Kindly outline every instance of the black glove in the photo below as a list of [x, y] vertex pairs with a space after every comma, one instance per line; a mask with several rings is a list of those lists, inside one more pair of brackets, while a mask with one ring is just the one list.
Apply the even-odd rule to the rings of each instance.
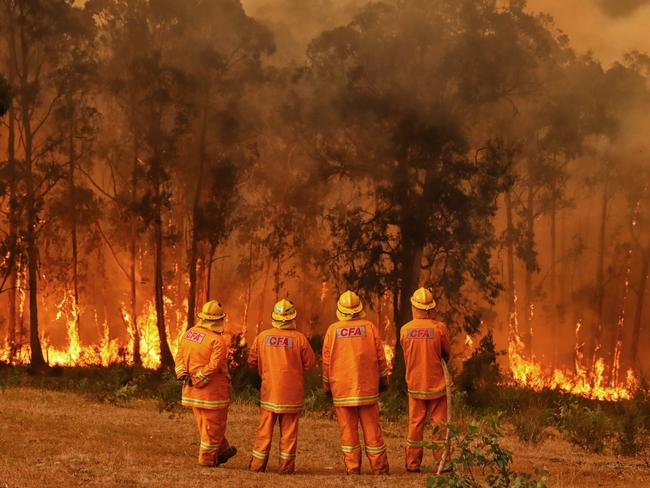
[[191, 376], [189, 373], [183, 373], [178, 379], [185, 385], [187, 385], [191, 387], [193, 386], [193, 384]]

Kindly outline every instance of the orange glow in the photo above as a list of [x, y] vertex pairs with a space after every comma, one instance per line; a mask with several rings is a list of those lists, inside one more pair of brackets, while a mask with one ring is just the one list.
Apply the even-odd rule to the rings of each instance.
[[394, 359], [395, 351], [395, 347], [385, 343], [384, 342], [383, 346], [386, 359], [388, 367], [388, 369], [392, 371]]

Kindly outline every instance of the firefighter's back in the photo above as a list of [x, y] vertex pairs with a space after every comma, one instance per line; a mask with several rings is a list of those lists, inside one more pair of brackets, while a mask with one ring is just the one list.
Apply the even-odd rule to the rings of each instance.
[[444, 352], [448, 350], [448, 335], [446, 326], [442, 323], [431, 319], [415, 319], [402, 327], [400, 337], [403, 350], [406, 369], [406, 380], [410, 396], [416, 398], [431, 399], [445, 395], [445, 380], [441, 362]]
[[377, 354], [376, 329], [371, 322], [363, 319], [336, 322], [329, 327], [327, 334], [327, 340], [323, 347], [329, 347], [329, 371], [323, 371], [324, 376], [329, 379], [334, 405], [343, 406], [347, 404], [356, 405], [375, 402], [378, 398], [378, 389], [380, 372]]
[[309, 346], [307, 339], [302, 333], [294, 329], [284, 329], [272, 328], [260, 333], [256, 340], [256, 348], [259, 356], [258, 363], [258, 370], [262, 379], [261, 396], [261, 406], [281, 413], [301, 408], [303, 403], [304, 383], [304, 370], [313, 367], [313, 361], [305, 366], [305, 348]]

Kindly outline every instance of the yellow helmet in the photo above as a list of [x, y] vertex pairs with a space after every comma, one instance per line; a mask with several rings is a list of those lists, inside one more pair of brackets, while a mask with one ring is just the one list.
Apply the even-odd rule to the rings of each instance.
[[286, 299], [282, 299], [275, 304], [272, 314], [272, 320], [278, 322], [287, 322], [295, 319], [297, 315], [297, 311], [293, 303]]
[[353, 318], [362, 316], [363, 309], [363, 305], [358, 295], [352, 291], [348, 290], [341, 294], [338, 300], [336, 314], [339, 320], [349, 320]]
[[198, 313], [198, 317], [203, 321], [208, 322], [212, 322], [222, 320], [225, 318], [225, 313], [223, 307], [219, 301], [212, 300], [205, 303], [202, 308], [201, 312]]
[[436, 307], [436, 303], [432, 293], [429, 289], [422, 287], [414, 292], [410, 300], [413, 307], [420, 310], [431, 310]]

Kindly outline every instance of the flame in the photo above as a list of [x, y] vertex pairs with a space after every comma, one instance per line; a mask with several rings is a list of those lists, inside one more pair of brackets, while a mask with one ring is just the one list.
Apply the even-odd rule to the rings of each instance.
[[387, 365], [389, 370], [392, 371], [394, 360], [395, 353], [395, 349], [394, 346], [384, 343], [383, 346], [384, 352], [386, 359]]
[[[538, 391], [546, 389], [556, 390], [587, 398], [608, 401], [617, 401], [630, 399], [639, 387], [639, 383], [633, 370], [627, 370], [625, 382], [619, 382], [616, 371], [612, 367], [610, 383], [607, 382], [607, 373], [604, 358], [597, 358], [590, 369], [586, 368], [583, 363], [582, 343], [580, 341], [580, 330], [583, 324], [579, 321], [576, 325], [575, 332], [576, 341], [575, 352], [575, 370], [548, 369], [536, 362], [534, 357], [530, 360], [524, 358], [524, 345], [518, 335], [511, 336], [508, 350], [510, 371], [513, 381], [516, 385]], [[515, 314], [512, 330], [516, 330], [517, 326]]]

